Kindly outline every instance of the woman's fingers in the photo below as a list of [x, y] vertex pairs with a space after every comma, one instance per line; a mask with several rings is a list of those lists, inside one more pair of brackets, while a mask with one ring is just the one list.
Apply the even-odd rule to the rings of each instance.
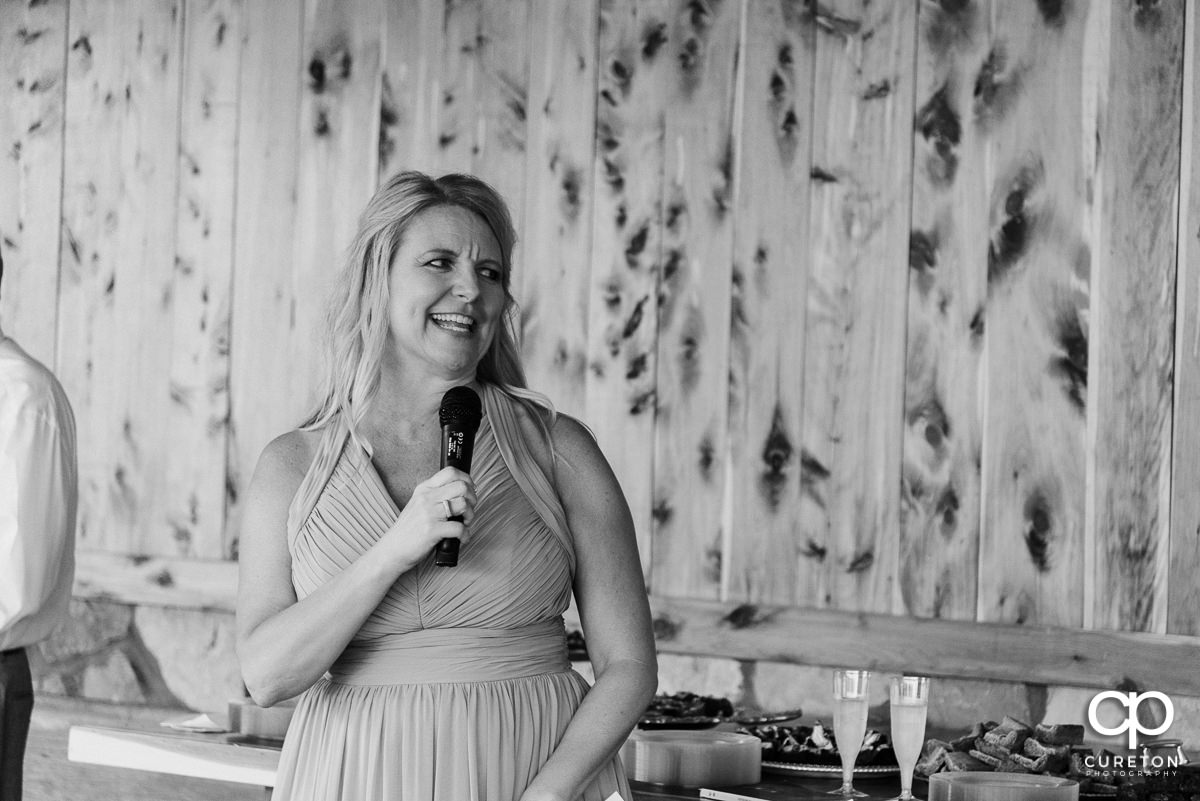
[[434, 476], [427, 482], [428, 496], [435, 518], [446, 519], [461, 515], [468, 524], [473, 515], [477, 499], [474, 487], [468, 475], [452, 468], [447, 468]]

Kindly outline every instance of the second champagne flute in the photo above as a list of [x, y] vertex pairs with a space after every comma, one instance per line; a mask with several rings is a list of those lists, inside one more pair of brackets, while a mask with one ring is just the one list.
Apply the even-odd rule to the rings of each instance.
[[863, 670], [836, 670], [833, 677], [834, 691], [834, 715], [833, 719], [834, 733], [842, 765], [842, 787], [827, 794], [849, 797], [860, 797], [868, 795], [854, 789], [852, 783], [855, 762], [858, 756], [865, 735], [868, 712], [870, 672]]
[[923, 745], [927, 716], [929, 681], [927, 677], [907, 676], [893, 677], [890, 686], [890, 709], [892, 745], [900, 768], [901, 794], [890, 801], [918, 801], [911, 793], [914, 768]]

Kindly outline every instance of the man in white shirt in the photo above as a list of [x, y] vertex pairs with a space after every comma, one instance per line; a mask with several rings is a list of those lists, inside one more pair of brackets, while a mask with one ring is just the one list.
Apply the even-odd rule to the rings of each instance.
[[[32, 684], [26, 647], [48, 637], [67, 612], [74, 574], [74, 538], [77, 502], [77, 469], [74, 418], [66, 394], [50, 370], [31, 357], [0, 329], [0, 801], [19, 801], [22, 792], [23, 758], [33, 704]], [[0, 253], [0, 286], [3, 278], [3, 259]]]

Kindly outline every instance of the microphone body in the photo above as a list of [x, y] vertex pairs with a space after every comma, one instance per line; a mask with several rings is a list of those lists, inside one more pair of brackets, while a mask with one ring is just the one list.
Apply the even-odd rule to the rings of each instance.
[[[442, 433], [440, 455], [441, 468], [453, 467], [469, 474], [475, 435], [482, 417], [482, 406], [478, 395], [468, 387], [454, 387], [444, 395], [439, 412]], [[444, 538], [437, 544], [435, 551], [435, 566], [457, 566], [460, 541], [453, 538]], [[460, 523], [463, 519], [462, 515], [454, 515], [448, 519]]]

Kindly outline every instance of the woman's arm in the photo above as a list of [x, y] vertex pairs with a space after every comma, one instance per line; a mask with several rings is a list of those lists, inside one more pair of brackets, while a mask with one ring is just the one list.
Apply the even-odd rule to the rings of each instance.
[[577, 560], [575, 593], [596, 682], [573, 717], [557, 749], [524, 793], [522, 801], [573, 800], [590, 779], [616, 753], [647, 706], [657, 687], [657, 663], [648, 604], [631, 515], [616, 478], [592, 436], [576, 420], [560, 415], [552, 433], [555, 451], [554, 476], [573, 536]]
[[302, 433], [294, 432], [276, 439], [264, 450], [249, 488], [239, 547], [239, 591], [237, 615], [237, 650], [245, 684], [255, 702], [266, 707], [298, 694], [316, 682], [336, 660], [394, 582], [404, 572], [419, 562], [442, 537], [466, 539], [463, 524], [445, 520], [441, 499], [448, 497], [466, 499], [465, 522], [470, 523], [476, 499], [468, 475], [447, 467], [418, 486], [396, 522], [370, 549], [302, 601], [298, 601], [293, 588], [286, 528], [288, 509], [312, 458]]

